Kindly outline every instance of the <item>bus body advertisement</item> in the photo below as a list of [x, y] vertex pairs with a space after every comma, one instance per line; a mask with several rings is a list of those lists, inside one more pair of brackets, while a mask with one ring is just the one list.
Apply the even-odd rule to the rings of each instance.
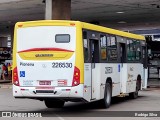
[[13, 85], [13, 96], [16, 98], [26, 98], [42, 100], [44, 101], [46, 106], [50, 108], [63, 107], [64, 103], [68, 101], [79, 101], [90, 102], [98, 100], [101, 100], [101, 102], [106, 108], [110, 106], [111, 101], [111, 97], [118, 96], [124, 96], [129, 94], [130, 97], [134, 98], [138, 97], [138, 91], [142, 89], [146, 83], [147, 70], [146, 61], [146, 48], [144, 36], [137, 35], [116, 30], [99, 26], [77, 21], [45, 20], [42, 21], [18, 22], [15, 27], [13, 54], [13, 69], [12, 73], [13, 75], [12, 79]]

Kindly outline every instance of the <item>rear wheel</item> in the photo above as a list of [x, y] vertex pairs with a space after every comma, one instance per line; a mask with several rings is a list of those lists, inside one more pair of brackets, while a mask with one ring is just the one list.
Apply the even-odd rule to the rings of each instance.
[[107, 82], [105, 86], [104, 99], [102, 101], [103, 107], [108, 108], [110, 107], [111, 101], [112, 92], [111, 85], [108, 83]]
[[133, 99], [136, 99], [138, 96], [138, 86], [136, 86], [136, 91], [135, 92], [129, 93], [129, 97]]
[[61, 100], [45, 100], [45, 103], [46, 107], [51, 108], [62, 108], [63, 107], [65, 102]]

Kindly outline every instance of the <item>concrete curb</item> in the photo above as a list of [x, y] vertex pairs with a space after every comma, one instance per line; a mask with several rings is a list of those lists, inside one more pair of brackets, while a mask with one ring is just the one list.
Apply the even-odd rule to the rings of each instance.
[[13, 82], [10, 80], [0, 80], [0, 84], [9, 83]]
[[160, 88], [160, 85], [150, 85], [148, 86], [146, 87], [148, 88]]
[[0, 85], [0, 89], [12, 89], [12, 85]]
[[12, 80], [0, 80], [0, 89], [12, 89]]

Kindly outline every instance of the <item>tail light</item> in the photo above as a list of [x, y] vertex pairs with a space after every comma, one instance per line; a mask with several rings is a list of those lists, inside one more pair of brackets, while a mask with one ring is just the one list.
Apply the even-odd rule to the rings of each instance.
[[13, 70], [13, 84], [17, 86], [19, 86], [18, 71], [16, 66]]
[[80, 84], [80, 71], [76, 66], [74, 69], [74, 73], [73, 77], [72, 86], [76, 86]]

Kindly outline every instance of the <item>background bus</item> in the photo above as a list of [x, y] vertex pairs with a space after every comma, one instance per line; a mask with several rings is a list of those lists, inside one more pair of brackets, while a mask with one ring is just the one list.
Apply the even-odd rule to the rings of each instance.
[[146, 65], [146, 47], [145, 38], [142, 36], [124, 32], [104, 27], [99, 26], [77, 21], [40, 21], [20, 22], [16, 24], [14, 37], [13, 58], [13, 96], [16, 98], [26, 98], [44, 100], [47, 107], [51, 108], [56, 107], [62, 107], [66, 101], [80, 101], [89, 102], [101, 100], [101, 102], [106, 108], [110, 106], [111, 101], [111, 97], [118, 96], [124, 96], [128, 94], [130, 97], [135, 98], [138, 96], [138, 91], [144, 86], [144, 82], [147, 78]]

